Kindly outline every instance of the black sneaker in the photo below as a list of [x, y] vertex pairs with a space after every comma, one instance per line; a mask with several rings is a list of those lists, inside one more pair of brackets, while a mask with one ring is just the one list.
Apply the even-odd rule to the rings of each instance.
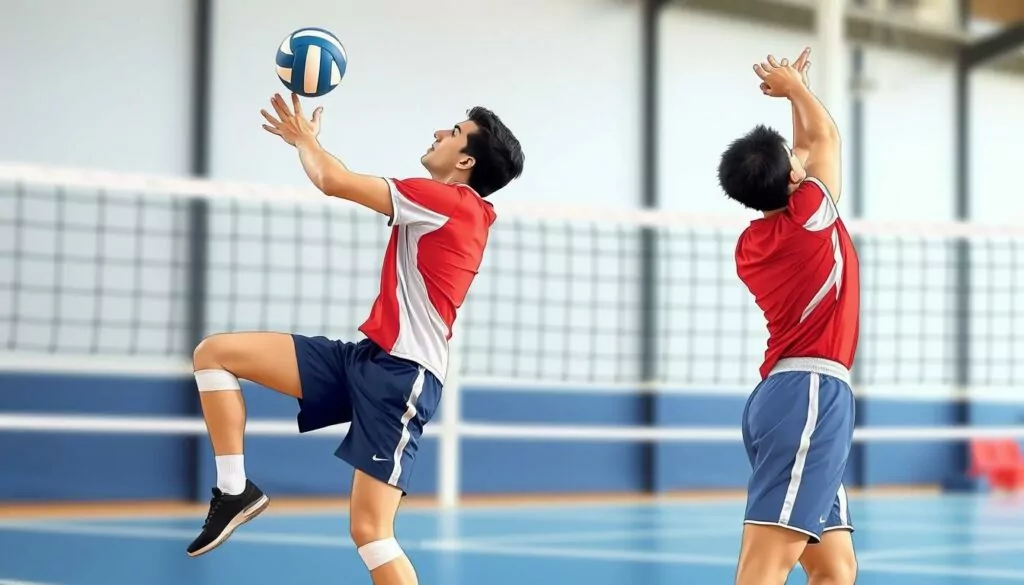
[[201, 533], [188, 547], [187, 554], [192, 557], [198, 556], [212, 550], [224, 542], [240, 526], [260, 514], [269, 505], [269, 498], [254, 484], [247, 479], [244, 491], [238, 495], [225, 495], [217, 488], [213, 488], [209, 511]]

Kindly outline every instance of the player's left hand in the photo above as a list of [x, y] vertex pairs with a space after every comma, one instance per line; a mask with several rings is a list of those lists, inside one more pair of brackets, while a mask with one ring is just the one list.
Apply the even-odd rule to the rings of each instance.
[[789, 97], [800, 86], [805, 85], [803, 72], [799, 71], [785, 59], [780, 64], [773, 55], [768, 55], [767, 61], [754, 65], [754, 71], [762, 81], [761, 89], [764, 94], [773, 97]]
[[276, 118], [264, 109], [260, 111], [268, 123], [261, 126], [268, 132], [279, 136], [288, 144], [295, 146], [297, 141], [306, 138], [316, 139], [320, 130], [320, 119], [322, 112], [322, 107], [317, 108], [310, 119], [305, 119], [298, 94], [292, 93], [293, 110], [290, 110], [284, 99], [280, 94], [275, 94], [271, 99], [271, 104], [277, 114]]
[[[810, 88], [810, 82], [808, 73], [811, 63], [808, 59], [810, 52], [810, 48], [806, 48], [800, 55], [797, 60], [793, 63], [793, 67], [800, 73], [804, 85]], [[766, 96], [770, 86], [763, 82], [760, 85], [760, 89]], [[788, 59], [784, 58], [778, 64], [784, 67], [789, 65]]]

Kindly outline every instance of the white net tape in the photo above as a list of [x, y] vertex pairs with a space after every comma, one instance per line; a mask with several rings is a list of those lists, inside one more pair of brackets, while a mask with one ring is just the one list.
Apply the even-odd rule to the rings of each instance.
[[[453, 427], [456, 439], [496, 439], [526, 441], [653, 442], [731, 443], [743, 440], [738, 427], [648, 427], [592, 425], [551, 425], [461, 422]], [[58, 415], [43, 415], [31, 413], [0, 413], [0, 432], [71, 433], [97, 434], [164, 435], [207, 435], [205, 422], [200, 419], [149, 417]], [[1024, 426], [987, 426], [939, 427], [912, 426], [908, 427], [872, 427], [855, 429], [854, 442], [917, 442], [950, 441], [989, 438], [1024, 438]], [[271, 420], [249, 419], [246, 426], [246, 436], [269, 436], [286, 437], [299, 435], [295, 422], [290, 420]], [[344, 437], [350, 428], [348, 423], [309, 433], [320, 436]], [[443, 435], [440, 426], [426, 425], [423, 436], [435, 438]]]
[[[327, 205], [333, 202], [314, 188], [201, 179], [195, 179], [16, 163], [0, 163], [0, 183], [5, 182], [96, 191], [109, 195], [137, 196], [147, 195], [159, 198], [176, 197], [278, 202], [289, 205]], [[547, 203], [541, 205], [502, 201], [499, 205], [503, 217], [544, 220], [564, 219], [569, 221], [626, 224], [636, 226], [742, 230], [751, 219], [750, 215], [730, 215], [632, 209], [610, 209]], [[960, 238], [975, 239], [1024, 238], [1024, 226], [1007, 224], [985, 224], [974, 222], [946, 221], [941, 222], [857, 220], [847, 219], [846, 223], [854, 235], [890, 236], [896, 238]]]

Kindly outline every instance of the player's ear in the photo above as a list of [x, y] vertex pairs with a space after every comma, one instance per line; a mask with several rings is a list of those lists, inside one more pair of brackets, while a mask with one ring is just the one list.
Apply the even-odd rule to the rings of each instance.
[[459, 160], [457, 164], [457, 168], [461, 170], [467, 170], [472, 169], [475, 165], [475, 158], [471, 156], [466, 155]]

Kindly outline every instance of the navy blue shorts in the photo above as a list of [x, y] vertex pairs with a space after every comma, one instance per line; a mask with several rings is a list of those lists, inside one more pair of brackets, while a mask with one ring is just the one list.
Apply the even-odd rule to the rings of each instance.
[[852, 444], [855, 413], [854, 396], [841, 365], [821, 360], [787, 360], [800, 369], [785, 371], [785, 363], [759, 384], [749, 398], [743, 415], [742, 428], [743, 441], [753, 470], [749, 481], [745, 523], [782, 526], [807, 534], [811, 543], [819, 542], [822, 532], [839, 529], [852, 531], [853, 527], [842, 482]]
[[365, 339], [357, 343], [332, 340], [322, 336], [312, 337], [293, 335], [302, 392], [297, 420], [299, 431], [303, 433], [351, 421], [350, 430], [334, 454], [365, 473], [406, 493], [424, 426], [437, 410], [443, 386], [434, 375], [416, 363], [391, 356], [372, 341]]

